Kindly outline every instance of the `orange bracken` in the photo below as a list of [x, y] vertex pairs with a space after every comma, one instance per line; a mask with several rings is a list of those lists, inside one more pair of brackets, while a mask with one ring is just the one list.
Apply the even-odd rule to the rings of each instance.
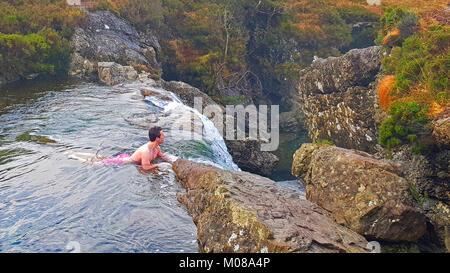
[[393, 75], [387, 75], [389, 76], [384, 76], [381, 80], [379, 84], [378, 90], [379, 92], [379, 99], [380, 107], [386, 110], [388, 110], [392, 101], [391, 100], [390, 93], [394, 84], [395, 84], [395, 76]]
[[382, 45], [386, 46], [390, 39], [394, 37], [396, 37], [400, 35], [400, 33], [399, 29], [396, 28], [391, 31], [383, 38]]

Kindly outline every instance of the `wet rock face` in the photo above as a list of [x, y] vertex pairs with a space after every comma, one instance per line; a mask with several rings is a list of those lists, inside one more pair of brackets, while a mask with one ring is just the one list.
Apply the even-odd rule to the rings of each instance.
[[319, 59], [311, 64], [311, 66], [301, 72], [301, 80], [299, 83], [299, 90], [302, 94], [311, 95], [315, 95], [345, 92], [348, 88], [358, 86], [366, 86], [376, 78], [373, 77], [378, 73], [381, 63], [382, 49], [379, 45], [362, 49], [354, 49], [340, 57], [330, 57], [326, 59]]
[[280, 123], [280, 128], [283, 132], [287, 132], [294, 133], [303, 132], [306, 130], [304, 126], [305, 122], [305, 116], [298, 106], [297, 104], [292, 110], [288, 112], [284, 112], [280, 113], [279, 121]]
[[75, 32], [71, 39], [71, 47], [74, 51], [71, 56], [71, 61], [69, 75], [80, 75], [88, 77], [92, 74], [96, 72], [95, 66], [96, 62], [114, 62], [124, 66], [129, 65], [145, 65], [158, 70], [162, 69], [156, 58], [157, 51], [160, 47], [156, 38], [149, 33], [138, 33], [130, 24], [123, 20], [118, 18], [109, 11], [88, 12], [88, 22], [87, 27], [75, 29]]
[[308, 102], [304, 104], [304, 108], [309, 112], [308, 125], [310, 136], [314, 141], [323, 140], [329, 140], [338, 146], [350, 148], [356, 147], [365, 151], [372, 151], [377, 141], [377, 136], [375, 123], [373, 113], [375, 113], [375, 108], [373, 103], [374, 97], [373, 90], [365, 87], [352, 87], [342, 93], [335, 93], [324, 95], [312, 96], [308, 98]]
[[309, 67], [301, 71], [298, 86], [301, 108], [305, 114], [307, 128], [312, 141], [328, 140], [341, 147], [358, 149], [372, 152], [377, 141], [377, 130], [375, 122], [377, 95], [371, 83], [375, 81], [375, 78], [381, 67], [382, 47], [375, 46], [363, 49], [353, 49], [343, 56], [317, 60]]
[[177, 175], [177, 179], [187, 191], [178, 195], [178, 200], [185, 205], [192, 216], [198, 230], [199, 252], [205, 252], [366, 252], [367, 241], [363, 237], [348, 229], [335, 223], [328, 212], [309, 201], [300, 199], [296, 191], [284, 188], [269, 179], [246, 172], [228, 171], [180, 159], [175, 162], [173, 167]]
[[360, 234], [385, 241], [416, 241], [423, 236], [426, 230], [426, 218], [414, 205], [408, 182], [402, 176], [400, 165], [384, 160], [379, 160], [366, 153], [354, 150], [349, 150], [333, 146], [323, 146], [311, 144], [304, 144], [295, 152], [292, 170], [292, 174], [302, 179], [306, 185], [306, 199], [331, 212], [336, 222], [352, 229]]

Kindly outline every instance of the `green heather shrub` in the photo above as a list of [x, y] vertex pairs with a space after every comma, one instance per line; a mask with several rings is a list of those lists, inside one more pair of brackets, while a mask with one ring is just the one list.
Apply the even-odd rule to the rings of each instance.
[[397, 38], [396, 44], [400, 45], [402, 41], [406, 38], [410, 36], [416, 31], [416, 27], [418, 24], [419, 19], [418, 16], [411, 12], [406, 8], [389, 8], [385, 13], [380, 19], [380, 28], [377, 39], [375, 41], [376, 44], [381, 45], [384, 37], [391, 31], [396, 28], [400, 30], [400, 37]]
[[242, 96], [231, 96], [219, 99], [224, 105], [230, 104], [234, 105], [243, 104], [243, 103], [245, 100], [245, 96], [241, 95]]
[[44, 28], [38, 32], [26, 35], [16, 34], [6, 34], [0, 33], [0, 66], [2, 69], [2, 74], [7, 78], [11, 78], [17, 75], [24, 75], [25, 73], [40, 72], [47, 72], [51, 74], [66, 73], [70, 59], [69, 55], [70, 49], [69, 43], [65, 38], [61, 38], [55, 30]]
[[[71, 7], [67, 5], [66, 0], [32, 0], [12, 0], [8, 1], [2, 0], [0, 3], [0, 32], [7, 34], [22, 34], [24, 35], [38, 32], [41, 29], [45, 27], [53, 29], [58, 32], [64, 31], [67, 32], [68, 30], [85, 23], [86, 16], [84, 12], [78, 8]], [[66, 38], [71, 38], [69, 37], [63, 36]]]
[[410, 88], [416, 84], [420, 84], [428, 89], [435, 100], [442, 103], [448, 100], [450, 87], [450, 54], [448, 50], [450, 43], [450, 27], [437, 25], [430, 27], [425, 31], [406, 38], [401, 47], [396, 47], [392, 49], [390, 56], [386, 56], [382, 61], [387, 73], [396, 74], [396, 82], [393, 87], [394, 95], [401, 97], [409, 94]]
[[408, 134], [407, 136], [407, 140], [411, 143], [415, 142], [417, 139], [417, 135], [415, 134]]
[[354, 5], [352, 6], [348, 5], [344, 5], [336, 8], [336, 9], [339, 14], [346, 22], [347, 23], [352, 24], [350, 23], [365, 22], [372, 22], [379, 21], [380, 17], [376, 14], [368, 10], [361, 6]]
[[408, 182], [408, 183], [410, 187], [410, 191], [412, 194], [417, 203], [421, 206], [424, 205], [422, 204], [428, 200], [428, 196], [426, 192], [424, 196], [422, 195], [421, 195], [417, 188], [410, 182]]
[[401, 37], [406, 38], [414, 34], [414, 32], [418, 30], [417, 29], [419, 18], [415, 14], [411, 13], [406, 13], [400, 21], [398, 25], [398, 28], [400, 32]]
[[99, 10], [104, 10], [109, 11], [113, 13], [118, 16], [120, 16], [120, 14], [119, 10], [117, 6], [113, 1], [109, 0], [104, 0], [99, 2], [93, 7], [92, 11]]
[[402, 102], [399, 101], [392, 103], [390, 110], [390, 117], [384, 121], [380, 127], [379, 143], [384, 147], [390, 149], [406, 143], [413, 145], [413, 152], [420, 153], [424, 153], [431, 148], [432, 143], [428, 142], [430, 120], [426, 115], [428, 109], [427, 105], [423, 106], [415, 102]]
[[73, 33], [75, 27], [86, 23], [86, 14], [78, 8], [68, 6], [65, 0], [12, 0], [10, 1], [0, 1], [0, 76], [8, 79], [12, 79], [19, 76], [23, 76], [28, 73], [45, 72], [52, 74], [67, 74], [70, 51], [69, 40]]

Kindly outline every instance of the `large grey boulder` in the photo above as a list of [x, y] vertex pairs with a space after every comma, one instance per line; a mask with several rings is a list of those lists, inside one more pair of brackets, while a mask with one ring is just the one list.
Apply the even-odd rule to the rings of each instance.
[[342, 56], [338, 57], [331, 57], [324, 59], [319, 59], [315, 61], [307, 68], [301, 71], [301, 81], [299, 81], [299, 90], [301, 94], [310, 95], [318, 95], [336, 93], [341, 93], [347, 91], [349, 87], [361, 86], [365, 86], [374, 81], [376, 75], [380, 70], [382, 55], [382, 47], [378, 46], [375, 46], [362, 49], [353, 49]]
[[113, 62], [98, 62], [98, 73], [99, 81], [107, 84], [112, 86], [126, 81], [128, 80], [132, 81], [138, 79], [138, 74], [133, 67], [129, 66], [123, 66]]
[[363, 49], [354, 49], [340, 57], [332, 57], [325, 59], [319, 59], [313, 62], [311, 66], [301, 71], [298, 86], [300, 106], [306, 117], [306, 125], [309, 135], [313, 141], [328, 140], [339, 146], [373, 152], [377, 141], [378, 132], [375, 119], [377, 111], [377, 95], [375, 83], [377, 74], [380, 70], [383, 52], [381, 47], [376, 46]]
[[156, 58], [157, 54], [157, 50], [161, 49], [156, 37], [152, 36], [150, 30], [144, 33], [138, 33], [135, 28], [125, 21], [108, 11], [97, 11], [95, 12], [88, 12], [88, 22], [86, 26], [82, 28], [76, 28], [70, 42], [73, 52], [71, 56], [71, 60], [69, 74], [89, 77], [97, 73], [97, 62], [114, 62], [124, 66], [130, 66], [145, 65], [146, 67], [151, 68], [155, 71], [159, 71], [161, 67]]
[[422, 237], [426, 230], [426, 219], [422, 212], [415, 206], [414, 199], [407, 180], [403, 178], [400, 164], [385, 160], [377, 159], [367, 153], [326, 145], [318, 145], [305, 143], [295, 152], [292, 167], [292, 174], [296, 176], [306, 184], [306, 199], [317, 204], [332, 213], [334, 219], [339, 223], [363, 235], [385, 241], [416, 241]]

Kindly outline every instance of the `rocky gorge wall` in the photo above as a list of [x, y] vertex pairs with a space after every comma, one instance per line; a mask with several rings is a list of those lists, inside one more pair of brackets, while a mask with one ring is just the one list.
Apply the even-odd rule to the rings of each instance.
[[[273, 181], [250, 173], [225, 171], [180, 160], [173, 166], [180, 182], [188, 191], [178, 198], [188, 209], [197, 225], [200, 252], [364, 252], [367, 242], [361, 235], [391, 242], [415, 242], [437, 236], [441, 247], [449, 240], [449, 220], [448, 129], [448, 115], [435, 120], [435, 135], [440, 141], [442, 149], [434, 159], [412, 155], [407, 150], [390, 153], [393, 161], [384, 161], [385, 155], [377, 145], [378, 129], [382, 113], [378, 110], [377, 75], [382, 72], [381, 59], [384, 53], [382, 47], [371, 47], [363, 49], [355, 49], [342, 56], [316, 60], [311, 66], [300, 72], [298, 88], [298, 107], [280, 121], [292, 132], [296, 132], [295, 124], [302, 121], [313, 141], [329, 140], [338, 147], [326, 147], [305, 144], [294, 156], [293, 174], [305, 182], [308, 201], [301, 200], [293, 193], [274, 185]], [[195, 87], [182, 82], [158, 80], [161, 70], [157, 62], [158, 42], [150, 33], [138, 33], [110, 13], [101, 11], [102, 16], [93, 16], [92, 25], [76, 31], [72, 43], [75, 50], [72, 56], [71, 76], [94, 79], [111, 86], [127, 81], [149, 82], [149, 88], [141, 90], [143, 96], [152, 95], [152, 87], [160, 87], [175, 93], [186, 105], [193, 106], [194, 97], [202, 97], [204, 104], [215, 104], [214, 100]], [[227, 148], [238, 166], [245, 171], [268, 176], [279, 160], [271, 153], [260, 151], [261, 141], [246, 139], [239, 141], [226, 141]], [[413, 187], [429, 199], [419, 205]], [[150, 66], [154, 71], [136, 71], [136, 64]]]
[[343, 56], [317, 60], [309, 67], [301, 71], [299, 76], [298, 93], [299, 107], [306, 117], [304, 123], [313, 142], [321, 143], [324, 139], [337, 146], [305, 144], [294, 155], [292, 173], [306, 183], [307, 199], [331, 211], [336, 221], [362, 234], [379, 240], [401, 242], [411, 241], [427, 245], [423, 248], [433, 252], [442, 249], [450, 249], [450, 216], [449, 212], [450, 182], [449, 164], [450, 160], [448, 145], [450, 123], [448, 110], [441, 113], [432, 123], [432, 129], [434, 140], [438, 148], [428, 155], [413, 154], [407, 145], [393, 150], [383, 149], [378, 143], [380, 122], [389, 115], [379, 108], [378, 87], [378, 80], [384, 73], [381, 61], [385, 53], [382, 47], [374, 47], [351, 50]]

